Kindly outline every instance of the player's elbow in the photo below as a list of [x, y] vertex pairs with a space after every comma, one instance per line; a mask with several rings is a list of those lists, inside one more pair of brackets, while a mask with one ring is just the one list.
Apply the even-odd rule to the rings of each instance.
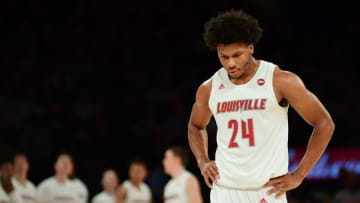
[[319, 123], [318, 121], [318, 125], [321, 129], [321, 131], [325, 131], [327, 133], [323, 133], [329, 136], [330, 137], [332, 137], [333, 133], [335, 129], [335, 124], [334, 122], [330, 116], [328, 116], [324, 117]]

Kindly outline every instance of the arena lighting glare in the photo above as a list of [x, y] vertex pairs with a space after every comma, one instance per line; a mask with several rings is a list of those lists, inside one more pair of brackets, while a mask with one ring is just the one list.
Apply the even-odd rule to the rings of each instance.
[[[320, 180], [335, 179], [339, 178], [339, 173], [342, 168], [346, 169], [348, 171], [354, 171], [358, 174], [360, 174], [360, 148], [333, 148], [327, 150], [320, 159], [316, 165], [308, 175], [306, 178], [308, 180]], [[289, 148], [289, 171], [294, 171], [301, 160], [302, 157], [305, 152], [305, 148]]]

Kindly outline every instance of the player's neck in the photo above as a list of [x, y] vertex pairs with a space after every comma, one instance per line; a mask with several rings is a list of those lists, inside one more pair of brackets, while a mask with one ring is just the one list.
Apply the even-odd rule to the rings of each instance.
[[15, 175], [14, 173], [14, 178], [21, 184], [24, 186], [26, 186], [27, 179], [26, 174], [16, 173]]
[[140, 189], [141, 182], [136, 182], [132, 180], [130, 180], [131, 184], [137, 188], [138, 189]]
[[251, 79], [255, 74], [259, 66], [259, 61], [252, 57], [249, 62], [249, 63], [246, 68], [246, 69], [242, 75], [240, 77], [236, 78], [230, 78], [230, 81], [235, 84], [238, 85], [244, 84], [250, 81]]
[[171, 176], [174, 180], [175, 179], [178, 177], [184, 172], [185, 168], [183, 166], [179, 166], [175, 168], [174, 169], [172, 172]]
[[104, 190], [107, 194], [112, 195], [116, 194], [115, 193], [115, 189], [107, 188], [104, 189]]
[[65, 175], [61, 174], [56, 174], [55, 177], [56, 180], [61, 183], [65, 183], [68, 179], [69, 178]]

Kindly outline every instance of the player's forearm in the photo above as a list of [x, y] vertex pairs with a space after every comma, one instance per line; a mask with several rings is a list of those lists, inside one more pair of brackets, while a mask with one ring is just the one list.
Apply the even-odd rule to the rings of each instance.
[[303, 158], [294, 172], [298, 175], [303, 179], [306, 177], [311, 170], [316, 164], [325, 150], [332, 136], [334, 129], [334, 124], [331, 119], [330, 117], [329, 119], [325, 119], [320, 122], [316, 125], [315, 126], [312, 134], [308, 143], [308, 145], [305, 154]]
[[198, 163], [202, 161], [207, 161], [209, 160], [208, 153], [208, 137], [205, 127], [204, 129], [200, 129], [197, 127], [191, 124], [189, 124], [188, 130], [188, 134], [189, 144], [192, 151]]

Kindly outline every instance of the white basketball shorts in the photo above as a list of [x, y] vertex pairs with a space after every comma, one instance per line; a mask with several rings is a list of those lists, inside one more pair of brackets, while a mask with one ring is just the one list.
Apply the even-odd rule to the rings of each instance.
[[231, 189], [220, 186], [213, 184], [213, 186], [210, 193], [210, 202], [213, 203], [287, 203], [286, 195], [284, 194], [279, 197], [275, 199], [275, 194], [267, 195], [266, 192], [270, 190], [273, 186], [269, 187], [263, 188], [256, 190], [249, 190]]

